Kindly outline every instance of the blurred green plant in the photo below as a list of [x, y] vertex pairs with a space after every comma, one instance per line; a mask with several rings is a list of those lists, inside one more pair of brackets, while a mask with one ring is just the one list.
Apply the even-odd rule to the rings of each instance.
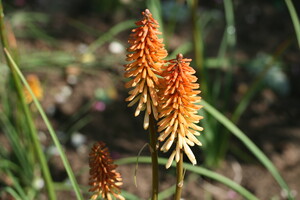
[[[253, 59], [248, 63], [245, 66], [250, 75], [256, 76], [261, 73], [264, 69], [264, 66], [271, 65], [269, 70], [266, 73], [263, 78], [262, 83], [264, 83], [266, 87], [270, 88], [278, 94], [282, 96], [286, 96], [289, 94], [290, 88], [289, 80], [283, 70], [284, 68], [283, 63], [278, 60], [273, 60], [273, 57], [274, 56], [263, 53], [259, 54]], [[272, 64], [267, 64], [270, 63]]]
[[[71, 182], [73, 187], [76, 194], [77, 199], [82, 200], [83, 198], [80, 189], [76, 180], [74, 174], [66, 156], [61, 145], [49, 120], [43, 109], [30, 87], [21, 71], [12, 58], [10, 54], [5, 47], [4, 50], [5, 54], [8, 59], [8, 63], [12, 68], [10, 69], [15, 71], [16, 75], [18, 75], [24, 85], [29, 92], [33, 99], [33, 101], [46, 125], [47, 128], [58, 151], [63, 163]], [[25, 98], [23, 96], [23, 102]], [[45, 166], [42, 166], [42, 170], [43, 168]], [[52, 196], [51, 199], [53, 198]]]
[[277, 170], [275, 166], [273, 164], [268, 158], [251, 140], [231, 121], [222, 114], [216, 109], [206, 102], [203, 99], [201, 104], [205, 107], [203, 108], [218, 121], [222, 124], [244, 144], [255, 156], [268, 170], [279, 184], [284, 191], [288, 194], [289, 199], [293, 199], [291, 192], [288, 186]]
[[44, 26], [44, 27], [49, 23], [50, 19], [50, 16], [44, 13], [35, 12], [23, 11], [16, 11], [18, 12], [14, 12], [9, 16], [8, 16], [13, 27], [23, 31], [18, 31], [16, 32], [18, 37], [23, 38], [28, 38], [41, 40], [46, 42], [47, 44], [52, 45], [57, 45], [57, 40], [53, 37], [48, 34], [45, 30], [40, 27]]
[[291, 0], [285, 0], [285, 2], [288, 8], [289, 12], [291, 16], [292, 21], [295, 29], [297, 39], [299, 48], [300, 48], [300, 25], [299, 18], [297, 14], [296, 10]]
[[[23, 155], [24, 159], [19, 160], [23, 166], [30, 164], [32, 165], [26, 166], [28, 170], [27, 183], [33, 180], [30, 174], [34, 175], [34, 163], [38, 160], [45, 182], [48, 194], [49, 199], [56, 199], [52, 180], [49, 168], [47, 164], [45, 156], [42, 151], [41, 143], [38, 139], [37, 131], [33, 121], [32, 115], [26, 102], [25, 103], [25, 98], [23, 88], [17, 74], [13, 67], [11, 61], [10, 63], [9, 58], [5, 53], [5, 58], [8, 66], [10, 70], [7, 80], [9, 80], [9, 86], [10, 90], [7, 90], [6, 96], [2, 99], [5, 106], [6, 116], [3, 111], [2, 119], [10, 119], [6, 121], [8, 126], [11, 124], [10, 130], [14, 131], [10, 137], [9, 137], [11, 144], [16, 147], [14, 154], [20, 159], [22, 156], [22, 152], [27, 152], [29, 155]], [[3, 12], [2, 1], [0, 0], [0, 34], [2, 49], [12, 49], [7, 38], [8, 37], [4, 23], [4, 14]], [[16, 179], [15, 186], [19, 185]], [[16, 127], [16, 129], [12, 129], [11, 126]], [[26, 147], [26, 149], [21, 149], [21, 147]], [[26, 160], [30, 160], [30, 162], [26, 162]], [[18, 138], [23, 138], [23, 141]], [[21, 144], [24, 142], [25, 146]], [[9, 127], [5, 128], [9, 130]], [[21, 197], [23, 198], [23, 194]]]
[[[190, 171], [200, 175], [205, 176], [223, 184], [234, 190], [244, 197], [250, 200], [257, 200], [258, 198], [247, 190], [238, 184], [227, 178], [221, 175], [202, 167], [191, 165], [193, 164], [184, 163], [183, 166], [187, 171]], [[115, 161], [116, 164], [121, 165], [135, 163], [138, 159], [138, 162], [143, 163], [151, 163], [151, 158], [149, 157], [138, 157], [140, 158], [134, 157], [129, 157], [127, 158], [123, 158]], [[172, 192], [173, 187], [173, 185], [171, 188], [167, 189], [168, 190], [163, 192], [165, 193], [160, 193], [160, 195], [164, 195], [169, 196], [175, 193], [175, 186], [173, 191]], [[165, 165], [167, 163], [168, 159], [163, 158], [159, 158], [157, 162], [161, 165]], [[174, 161], [171, 166], [176, 168], [176, 164]]]

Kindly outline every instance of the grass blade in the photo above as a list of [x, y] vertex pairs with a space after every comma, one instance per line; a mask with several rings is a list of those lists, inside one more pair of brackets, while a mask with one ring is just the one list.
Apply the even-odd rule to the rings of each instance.
[[52, 126], [45, 113], [42, 107], [33, 93], [33, 92], [30, 87], [21, 71], [20, 71], [18, 66], [16, 64], [7, 50], [8, 49], [4, 49], [4, 51], [7, 57], [13, 68], [17, 73], [26, 88], [29, 92], [33, 99], [33, 101], [42, 117], [52, 138], [54, 143], [58, 150], [61, 158], [63, 162], [65, 168], [72, 184], [77, 197], [77, 199], [83, 200], [78, 184], [75, 178], [74, 174], [65, 154], [59, 141]]
[[158, 194], [158, 199], [166, 199], [171, 196], [175, 193], [176, 185], [172, 185], [172, 186], [166, 189]]
[[23, 200], [15, 190], [14, 190], [10, 187], [6, 187], [3, 189], [2, 190], [0, 194], [6, 192], [12, 196], [15, 200]]
[[161, 2], [158, 0], [147, 0], [146, 5], [148, 9], [149, 9], [153, 16], [158, 22], [160, 27], [159, 28], [160, 32], [164, 33], [163, 34], [162, 38], [166, 38], [165, 39], [168, 37], [165, 37], [164, 32], [164, 28], [162, 16], [162, 11]]
[[124, 198], [132, 200], [139, 200], [140, 198], [136, 196], [135, 195], [128, 192], [124, 190], [121, 191], [122, 196], [124, 196]]
[[135, 21], [131, 20], [129, 20], [119, 23], [113, 27], [105, 33], [102, 35], [96, 40], [91, 44], [89, 46], [87, 50], [87, 53], [92, 53], [96, 50], [106, 42], [112, 39], [113, 39], [114, 36], [120, 32], [130, 28], [133, 28], [135, 25]]
[[228, 44], [230, 47], [234, 47], [236, 44], [236, 33], [235, 28], [234, 13], [233, 4], [232, 0], [224, 0], [224, 7], [225, 11], [226, 25], [227, 38]]
[[292, 19], [293, 24], [295, 29], [296, 35], [298, 41], [299, 49], [300, 47], [300, 25], [299, 18], [298, 18], [296, 10], [291, 0], [285, 0], [287, 6]]
[[[249, 200], [258, 200], [258, 198], [254, 196], [254, 195], [244, 188], [238, 184], [231, 180], [221, 175], [209, 170], [199, 166], [194, 166], [191, 164], [184, 163], [183, 166], [186, 170], [202, 175], [217, 181], [224, 184], [225, 185], [234, 190]], [[115, 163], [119, 165], [135, 163], [137, 158], [135, 157], [130, 157], [121, 159], [115, 161]], [[149, 157], [144, 156], [139, 158], [139, 162], [144, 163], [151, 163], [151, 158]], [[164, 165], [167, 163], [168, 159], [164, 158], [160, 158], [159, 157], [158, 162], [160, 165]], [[173, 161], [172, 166], [172, 167], [176, 167], [175, 161], [174, 163]]]
[[286, 191], [289, 197], [289, 199], [293, 199], [290, 190], [288, 186], [277, 170], [275, 166], [273, 164], [261, 150], [233, 123], [221, 113], [212, 106], [203, 100], [202, 99], [201, 103], [204, 107], [205, 110], [209, 113], [215, 118], [237, 137], [237, 138], [241, 140], [241, 141], [256, 157], [268, 170], [272, 175], [281, 187], [282, 189]]
[[[32, 179], [33, 177], [33, 170], [30, 162], [27, 156], [28, 154], [29, 153], [24, 151], [25, 148], [22, 143], [21, 143], [19, 138], [20, 136], [15, 128], [11, 123], [4, 113], [0, 114], [0, 123], [3, 128], [3, 130], [5, 134], [9, 140], [11, 146], [14, 153], [14, 154], [19, 162], [20, 168], [21, 166], [22, 171], [21, 175], [28, 178], [28, 179]], [[0, 162], [4, 162], [3, 160]]]
[[171, 53], [167, 56], [166, 60], [175, 58], [179, 53], [183, 54], [184, 55], [190, 52], [193, 48], [193, 46], [191, 42], [186, 42], [182, 44], [178, 47]]
[[264, 77], [265, 77], [268, 72], [273, 66], [274, 62], [282, 55], [289, 46], [291, 42], [292, 41], [288, 40], [286, 41], [285, 41], [280, 44], [270, 60], [266, 64], [261, 72], [257, 75], [252, 83], [251, 83], [249, 88], [246, 93], [239, 102], [232, 116], [232, 120], [235, 124], [239, 120], [241, 116], [244, 112], [257, 91], [263, 82]]
[[[52, 179], [48, 165], [45, 156], [42, 151], [42, 146], [38, 138], [36, 127], [35, 127], [31, 113], [27, 104], [26, 104], [22, 85], [18, 76], [13, 68], [12, 63], [9, 59], [8, 55], [4, 53], [6, 61], [10, 69], [13, 82], [15, 86], [16, 93], [18, 96], [19, 107], [22, 112], [22, 118], [18, 118], [25, 121], [28, 129], [27, 133], [32, 142], [33, 149], [35, 150], [38, 160], [40, 164], [42, 173], [45, 181], [49, 199], [52, 200], [56, 200], [56, 196], [53, 185]], [[4, 52], [8, 48], [10, 48], [7, 38], [7, 33], [6, 28], [4, 22], [4, 14], [2, 4], [2, 0], [0, 0], [0, 37], [2, 45]], [[10, 57], [12, 60], [11, 56]]]
[[25, 192], [25, 188], [22, 187], [19, 182], [14, 175], [13, 176], [11, 172], [7, 170], [6, 173], [12, 181], [12, 184], [14, 188], [16, 193], [20, 196], [22, 200], [29, 200], [29, 199]]

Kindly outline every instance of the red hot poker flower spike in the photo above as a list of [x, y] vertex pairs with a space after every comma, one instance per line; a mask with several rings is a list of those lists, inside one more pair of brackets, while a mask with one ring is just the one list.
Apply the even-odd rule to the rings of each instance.
[[132, 33], [128, 41], [131, 46], [126, 50], [130, 53], [127, 56], [127, 60], [132, 62], [126, 65], [125, 66], [125, 78], [133, 78], [125, 84], [125, 88], [134, 88], [129, 93], [129, 97], [125, 100], [130, 102], [127, 106], [132, 106], [137, 103], [138, 103], [135, 113], [135, 117], [139, 115], [141, 111], [145, 110], [144, 125], [144, 129], [147, 129], [149, 125], [149, 116], [152, 112], [156, 120], [157, 118], [158, 120], [157, 105], [158, 107], [157, 86], [159, 82], [157, 75], [161, 73], [162, 60], [167, 56], [167, 52], [164, 47], [163, 40], [158, 38], [158, 34], [162, 34], [157, 30], [159, 26], [157, 21], [153, 19], [152, 15], [147, 8], [142, 14], [144, 18], [140, 21], [136, 22], [137, 28], [132, 30]]
[[92, 200], [96, 199], [100, 196], [105, 199], [112, 200], [112, 194], [116, 198], [120, 200], [125, 200], [125, 198], [120, 195], [120, 190], [119, 186], [122, 185], [122, 179], [120, 174], [116, 170], [117, 165], [113, 164], [113, 161], [108, 150], [103, 142], [98, 142], [93, 146], [89, 155], [90, 161], [89, 159], [90, 171], [90, 179], [89, 179], [91, 187], [89, 191], [95, 193], [91, 197]]
[[194, 104], [200, 102], [201, 97], [197, 96], [200, 92], [198, 89], [200, 85], [196, 83], [197, 79], [194, 75], [195, 71], [192, 67], [189, 66], [190, 59], [183, 58], [182, 54], [178, 54], [176, 59], [169, 60], [169, 66], [164, 66], [162, 75], [164, 78], [162, 82], [163, 88], [160, 92], [160, 112], [159, 117], [162, 118], [158, 123], [159, 126], [158, 131], [160, 135], [158, 139], [164, 143], [161, 148], [162, 151], [167, 152], [171, 147], [174, 142], [176, 142], [176, 146], [169, 159], [166, 168], [169, 168], [173, 160], [179, 161], [180, 151], [183, 150], [193, 164], [196, 164], [195, 156], [189, 146], [194, 146], [194, 144], [201, 145], [200, 141], [194, 136], [200, 135], [199, 131], [204, 129], [196, 124], [204, 117], [198, 115], [197, 112], [202, 106]]

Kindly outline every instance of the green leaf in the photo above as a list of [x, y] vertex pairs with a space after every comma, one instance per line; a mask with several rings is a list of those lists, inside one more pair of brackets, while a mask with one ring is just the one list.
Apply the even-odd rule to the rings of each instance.
[[292, 20], [295, 30], [298, 42], [299, 47], [300, 49], [300, 25], [299, 18], [298, 18], [296, 10], [291, 0], [285, 0], [286, 3], [291, 16]]
[[222, 124], [245, 145], [256, 157], [268, 170], [272, 175], [281, 187], [282, 189], [286, 191], [289, 197], [289, 199], [293, 199], [290, 190], [288, 186], [284, 180], [280, 175], [276, 168], [273, 164], [261, 150], [233, 123], [221, 113], [216, 109], [205, 101], [203, 100], [202, 99], [201, 103], [204, 107], [204, 109], [220, 122]]
[[[217, 181], [224, 184], [225, 185], [234, 190], [240, 194], [247, 199], [252, 200], [258, 200], [258, 198], [241, 186], [233, 181], [221, 175], [209, 170], [199, 166], [194, 166], [190, 164], [184, 163], [183, 165], [186, 170], [202, 175]], [[115, 161], [115, 163], [119, 165], [130, 164], [135, 163], [137, 158], [135, 157], [130, 157], [121, 159]], [[142, 163], [151, 163], [151, 158], [149, 157], [139, 157], [139, 162]], [[157, 162], [161, 165], [165, 165], [167, 163], [168, 159], [163, 158], [159, 158]], [[172, 166], [172, 167], [176, 167], [175, 161], [174, 163], [173, 161]]]
[[16, 64], [7, 50], [8, 49], [4, 49], [4, 51], [9, 61], [13, 68], [16, 72], [25, 86], [26, 88], [29, 92], [33, 99], [34, 104], [36, 105], [37, 109], [41, 115], [42, 119], [43, 119], [50, 134], [54, 143], [57, 148], [65, 168], [72, 184], [78, 200], [83, 200], [82, 193], [81, 195], [80, 189], [76, 180], [73, 172], [69, 162], [63, 149], [52, 126], [41, 105], [35, 96], [24, 76], [17, 65]]

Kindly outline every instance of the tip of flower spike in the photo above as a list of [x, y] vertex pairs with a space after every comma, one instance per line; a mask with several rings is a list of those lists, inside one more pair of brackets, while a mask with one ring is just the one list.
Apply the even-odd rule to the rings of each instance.
[[150, 16], [151, 14], [152, 13], [148, 10], [150, 9], [145, 9], [145, 15]]
[[176, 60], [180, 60], [179, 61], [183, 59], [183, 55], [180, 53], [179, 53], [176, 58], [178, 59]]

